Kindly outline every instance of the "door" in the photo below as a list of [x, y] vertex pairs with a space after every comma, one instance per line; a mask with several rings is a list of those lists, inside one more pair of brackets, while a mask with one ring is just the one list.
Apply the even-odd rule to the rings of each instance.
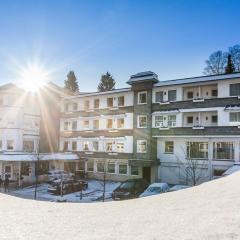
[[151, 181], [151, 168], [149, 167], [143, 167], [142, 171], [143, 175], [142, 173], [143, 177], [143, 179], [144, 179], [150, 183]]
[[12, 165], [5, 165], [4, 167], [4, 171], [5, 177], [7, 174], [10, 180], [12, 177]]

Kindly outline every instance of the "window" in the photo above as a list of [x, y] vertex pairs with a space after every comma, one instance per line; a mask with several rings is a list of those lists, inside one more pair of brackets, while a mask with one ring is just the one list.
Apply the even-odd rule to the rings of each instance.
[[213, 172], [213, 176], [217, 177], [221, 177], [222, 175], [226, 170], [225, 168], [225, 170], [221, 169], [214, 169]]
[[163, 91], [158, 91], [160, 92], [156, 92], [155, 97], [155, 101], [158, 102], [163, 102]]
[[93, 151], [98, 151], [99, 149], [99, 143], [96, 141], [94, 141], [93, 144]]
[[215, 142], [214, 145], [213, 154], [213, 158], [216, 159], [220, 160], [224, 159], [229, 160], [234, 160], [234, 143], [232, 142]]
[[230, 122], [240, 122], [240, 112], [230, 112]]
[[147, 116], [145, 115], [139, 115], [138, 118], [138, 128], [146, 128], [147, 126]]
[[34, 141], [30, 141], [27, 140], [23, 141], [23, 151], [26, 152], [33, 152], [34, 150]]
[[187, 93], [187, 98], [189, 99], [193, 99], [193, 93], [194, 92], [190, 91], [188, 92]]
[[84, 103], [84, 110], [89, 110], [90, 104], [89, 100], [85, 100]]
[[239, 96], [240, 94], [240, 83], [235, 83], [237, 84], [230, 84], [230, 96]]
[[107, 98], [107, 107], [111, 108], [112, 106], [113, 108], [113, 98]]
[[138, 166], [131, 166], [131, 175], [136, 176], [140, 175], [139, 174], [139, 170]]
[[83, 171], [85, 171], [85, 162], [84, 161], [80, 161], [79, 163], [78, 161], [78, 170]]
[[172, 141], [165, 141], [165, 153], [174, 153], [174, 142]]
[[164, 123], [164, 118], [161, 114], [161, 116], [155, 116], [155, 127], [163, 127]]
[[7, 150], [14, 150], [14, 141], [12, 140], [7, 140]]
[[105, 165], [104, 162], [97, 162], [97, 172], [104, 172], [104, 170], [105, 166], [103, 165]]
[[147, 102], [147, 92], [139, 92], [138, 95], [138, 104], [146, 104]]
[[23, 162], [21, 162], [21, 174], [25, 176], [29, 176], [30, 174], [30, 167], [29, 163]]
[[193, 116], [188, 116], [187, 119], [187, 124], [192, 124], [193, 122]]
[[49, 170], [49, 163], [46, 161], [40, 161], [37, 165], [37, 170], [39, 175], [43, 175], [48, 174]]
[[218, 121], [218, 116], [217, 115], [213, 115], [212, 118], [212, 123], [217, 123]]
[[84, 141], [83, 144], [83, 151], [89, 151], [89, 141]]
[[110, 173], [115, 173], [115, 163], [108, 163], [107, 168], [107, 172]]
[[72, 130], [77, 130], [77, 121], [73, 121], [72, 124]]
[[99, 120], [93, 120], [93, 129], [97, 130], [98, 128], [99, 130]]
[[73, 103], [72, 106], [74, 111], [77, 111], [78, 109], [78, 104], [77, 103]]
[[137, 140], [137, 152], [140, 153], [146, 153], [147, 151], [147, 141], [145, 140]]
[[159, 116], [155, 116], [155, 127], [175, 127], [176, 125], [176, 115], [169, 115], [165, 116], [161, 115]]
[[100, 101], [99, 99], [94, 99], [94, 109], [99, 109]]
[[124, 96], [119, 96], [118, 99], [118, 106], [120, 107], [124, 106]]
[[192, 158], [207, 159], [208, 157], [208, 143], [206, 142], [187, 142], [187, 156], [188, 158]]
[[68, 151], [68, 142], [66, 141], [64, 142], [63, 151]]
[[117, 146], [117, 152], [124, 152], [124, 143], [122, 142], [118, 142], [116, 148]]
[[74, 141], [72, 143], [72, 151], [76, 151], [77, 149], [77, 143], [78, 142]]
[[127, 164], [119, 164], [119, 174], [125, 174], [126, 176], [127, 172]]
[[168, 121], [167, 126], [170, 127], [175, 127], [176, 125], [176, 115], [168, 115]]
[[113, 127], [113, 119], [107, 119], [107, 127], [106, 125], [107, 129], [112, 129]]
[[213, 89], [211, 92], [212, 97], [217, 97], [218, 95], [218, 90], [217, 89]]
[[120, 118], [122, 119], [117, 119], [117, 128], [121, 128], [119, 129], [124, 128], [124, 118]]
[[89, 129], [89, 120], [85, 120], [84, 119], [83, 124], [84, 129]]
[[169, 90], [168, 93], [168, 101], [176, 101], [176, 90]]
[[106, 145], [106, 151], [108, 152], [112, 152], [113, 150], [113, 143], [111, 142], [107, 142]]
[[87, 171], [92, 172], [94, 171], [94, 162], [90, 160], [88, 160], [87, 163]]
[[64, 122], [64, 130], [68, 130], [69, 122]]

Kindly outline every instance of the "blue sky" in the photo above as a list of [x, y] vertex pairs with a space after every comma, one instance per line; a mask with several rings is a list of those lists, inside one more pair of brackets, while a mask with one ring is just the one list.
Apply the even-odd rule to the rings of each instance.
[[39, 63], [52, 71], [52, 80], [62, 86], [69, 70], [74, 70], [78, 79], [81, 91], [95, 91], [102, 73], [108, 71], [113, 75], [117, 83], [117, 87], [125, 87], [130, 75], [140, 71], [152, 70], [158, 74], [161, 80], [202, 75], [205, 61], [211, 52], [219, 49], [226, 50], [230, 46], [240, 43], [239, 19], [240, 15], [240, 1], [228, 0], [203, 0], [199, 1], [195, 0], [145, 0], [121, 0], [113, 1], [104, 0], [49, 1], [10, 1], [1, 1], [0, 6], [0, 68], [1, 84], [17, 79], [16, 65], [25, 66], [27, 62], [37, 59]]

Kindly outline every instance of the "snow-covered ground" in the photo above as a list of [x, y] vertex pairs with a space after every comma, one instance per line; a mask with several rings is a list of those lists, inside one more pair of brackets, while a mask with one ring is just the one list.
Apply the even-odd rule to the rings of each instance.
[[114, 201], [103, 203], [99, 202], [93, 203], [60, 203], [30, 200], [18, 198], [8, 195], [0, 194], [0, 239], [23, 240], [44, 240], [48, 239], [69, 240], [77, 240], [81, 239], [88, 240], [97, 240], [101, 239], [106, 240], [132, 240], [136, 239], [153, 240], [161, 239], [168, 240], [211, 240], [240, 239], [240, 173], [236, 173], [230, 176], [202, 184], [196, 187], [185, 189], [180, 191], [126, 201]]
[[[42, 184], [38, 186], [37, 191], [37, 198], [38, 200], [49, 201], [66, 200], [68, 202], [91, 202], [102, 201], [103, 191], [103, 183], [102, 181], [94, 180], [88, 180], [88, 188], [87, 190], [82, 192], [83, 196], [82, 200], [80, 200], [80, 192], [71, 193], [71, 194], [64, 195], [62, 199], [58, 196], [51, 194], [47, 193], [48, 184]], [[30, 186], [32, 187], [26, 187], [22, 189], [11, 191], [10, 190], [10, 194], [16, 196], [29, 199], [33, 199], [34, 197], [35, 190], [34, 186]], [[112, 200], [111, 197], [113, 190], [117, 188], [120, 184], [121, 183], [117, 182], [106, 181], [105, 192], [105, 201], [109, 201]]]

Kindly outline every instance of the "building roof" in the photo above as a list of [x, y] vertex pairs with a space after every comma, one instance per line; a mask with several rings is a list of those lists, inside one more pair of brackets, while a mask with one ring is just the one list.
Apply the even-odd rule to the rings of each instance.
[[225, 80], [228, 79], [240, 78], [240, 73], [238, 72], [239, 73], [227, 74], [214, 75], [206, 76], [202, 76], [189, 78], [177, 79], [173, 80], [169, 80], [159, 81], [158, 83], [154, 84], [154, 87], [168, 86], [173, 85], [187, 84], [192, 83], [197, 83], [211, 81]]
[[144, 71], [146, 72], [142, 72], [132, 75], [131, 75], [130, 79], [126, 82], [131, 85], [134, 83], [139, 82], [153, 81], [151, 82], [157, 83], [158, 81], [158, 75], [151, 71]]

